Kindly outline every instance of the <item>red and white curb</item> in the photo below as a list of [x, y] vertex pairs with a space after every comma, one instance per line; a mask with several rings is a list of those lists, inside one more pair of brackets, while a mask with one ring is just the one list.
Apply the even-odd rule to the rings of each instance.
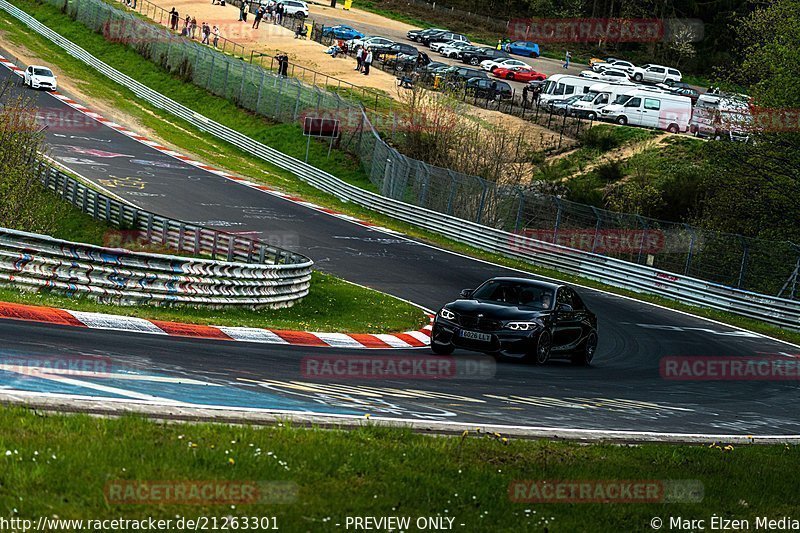
[[[51, 91], [50, 94], [62, 102], [92, 119], [164, 154], [177, 159], [185, 163], [249, 187], [284, 199], [311, 209], [363, 226], [375, 229], [379, 231], [402, 236], [402, 233], [351, 216], [307, 201], [302, 198], [276, 190], [268, 186], [252, 182], [246, 179], [215, 168], [170, 149], [102, 116], [58, 91]], [[0, 64], [8, 68], [20, 76], [24, 76], [24, 71], [0, 54]]]
[[427, 325], [420, 330], [389, 334], [353, 334], [264, 329], [258, 328], [203, 325], [163, 321], [124, 316], [0, 302], [0, 319], [20, 320], [68, 326], [182, 337], [273, 344], [361, 349], [398, 349], [419, 348], [429, 346], [431, 325]]

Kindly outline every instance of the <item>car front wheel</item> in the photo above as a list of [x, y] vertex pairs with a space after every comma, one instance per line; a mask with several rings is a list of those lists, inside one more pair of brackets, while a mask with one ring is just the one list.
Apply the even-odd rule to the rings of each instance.
[[534, 360], [536, 364], [545, 364], [549, 360], [552, 343], [550, 332], [545, 330], [540, 334], [536, 344], [535, 356]]
[[469, 60], [469, 64], [473, 66], [475, 66], [479, 65], [479, 59], [476, 57], [474, 57]]
[[586, 366], [592, 362], [598, 343], [598, 338], [596, 332], [591, 332], [589, 335], [579, 348], [571, 357], [572, 363], [577, 365]]
[[625, 116], [621, 116], [617, 118], [616, 122], [620, 125], [627, 125], [627, 119]]
[[634, 80], [638, 82], [641, 82], [643, 78], [642, 75], [637, 73], [637, 74], [634, 75]]

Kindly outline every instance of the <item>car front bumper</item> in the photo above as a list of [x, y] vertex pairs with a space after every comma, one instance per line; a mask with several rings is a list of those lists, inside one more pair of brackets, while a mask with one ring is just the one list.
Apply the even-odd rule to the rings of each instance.
[[490, 353], [514, 354], [521, 355], [529, 353], [536, 348], [536, 340], [541, 330], [521, 331], [502, 330], [494, 331], [477, 331], [490, 335], [491, 340], [485, 341], [470, 339], [461, 336], [461, 331], [466, 329], [455, 323], [436, 316], [431, 333], [431, 342], [442, 345], [451, 344], [458, 348], [474, 351]]

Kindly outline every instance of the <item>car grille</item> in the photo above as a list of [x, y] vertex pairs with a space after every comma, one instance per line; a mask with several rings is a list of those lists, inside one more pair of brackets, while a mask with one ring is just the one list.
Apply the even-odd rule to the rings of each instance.
[[496, 320], [471, 316], [459, 315], [459, 325], [465, 328], [480, 331], [495, 331], [501, 329], [501, 322]]

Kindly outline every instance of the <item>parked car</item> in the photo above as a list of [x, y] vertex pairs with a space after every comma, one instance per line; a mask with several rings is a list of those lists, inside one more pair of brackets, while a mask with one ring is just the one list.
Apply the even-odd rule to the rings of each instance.
[[309, 8], [306, 2], [299, 0], [281, 0], [284, 8], [284, 16], [299, 18], [307, 18], [309, 15]]
[[632, 79], [637, 82], [648, 82], [656, 84], [660, 83], [679, 82], [682, 80], [682, 74], [676, 69], [658, 65], [645, 64], [640, 67], [634, 67], [633, 71], [631, 75]]
[[[373, 47], [379, 50], [379, 53], [387, 56], [392, 55], [402, 54], [407, 55], [416, 56], [420, 53], [417, 48], [411, 45], [403, 43], [394, 43], [386, 47]], [[373, 54], [375, 54], [375, 50], [373, 50]]]
[[351, 50], [358, 46], [369, 47], [372, 49], [382, 49], [387, 48], [396, 43], [388, 38], [377, 36], [371, 36], [366, 38], [359, 38], [348, 41], [348, 46]]
[[482, 71], [468, 67], [450, 66], [448, 68], [440, 70], [437, 74], [441, 75], [447, 80], [451, 82], [462, 83], [472, 78], [480, 77], [483, 78], [488, 78], [488, 75]]
[[442, 41], [438, 41], [430, 44], [429, 48], [433, 52], [439, 52], [443, 48], [450, 46], [461, 41], [448, 41], [446, 42]]
[[540, 81], [546, 79], [547, 75], [536, 71], [529, 67], [514, 67], [510, 68], [500, 67], [494, 70], [492, 74], [499, 78], [521, 82]]
[[469, 40], [465, 35], [447, 31], [441, 32], [434, 32], [427, 34], [420, 39], [422, 43], [428, 45], [439, 42], [450, 42], [452, 41], [469, 42]]
[[440, 28], [429, 28], [423, 29], [411, 30], [407, 32], [407, 38], [412, 41], [417, 42], [421, 42], [421, 38], [426, 35], [430, 33], [448, 31]]
[[613, 59], [612, 61], [595, 63], [591, 65], [591, 69], [596, 72], [603, 72], [604, 70], [611, 69], [622, 71], [631, 76], [636, 66], [630, 62], [622, 60]]
[[551, 358], [566, 357], [576, 364], [587, 365], [592, 362], [598, 343], [597, 317], [588, 308], [575, 290], [565, 285], [529, 279], [509, 278], [491, 278], [474, 290], [466, 289], [461, 292], [460, 298], [444, 305], [435, 316], [431, 331], [431, 349], [436, 354], [450, 354], [457, 348], [495, 354], [543, 364]]
[[467, 80], [464, 88], [466, 95], [483, 99], [495, 99], [493, 100], [509, 99], [513, 97], [513, 90], [509, 84], [503, 81], [493, 80], [483, 77], [475, 77]]
[[580, 73], [581, 78], [582, 77], [606, 82], [613, 83], [611, 82], [624, 83], [629, 83], [629, 78], [628, 74], [622, 71], [611, 69], [607, 69], [599, 72], [596, 72], [592, 70], [585, 70]]
[[365, 35], [351, 27], [346, 25], [338, 25], [324, 28], [321, 35], [328, 37], [332, 37], [336, 39], [348, 40], [357, 39], [363, 39]]
[[564, 99], [574, 95], [583, 95], [590, 91], [588, 89], [598, 81], [582, 77], [565, 74], [556, 74], [549, 77], [545, 82], [540, 93], [539, 98], [540, 105], [551, 99]]
[[749, 103], [748, 97], [742, 95], [720, 94], [707, 94], [700, 95], [694, 107], [689, 125], [689, 132], [697, 136], [708, 137], [718, 140], [731, 139], [729, 140], [747, 142], [750, 136], [756, 129], [753, 124], [753, 119]]
[[44, 89], [53, 91], [57, 90], [57, 78], [49, 68], [43, 66], [31, 65], [24, 71], [24, 83], [32, 89]]
[[669, 93], [679, 95], [686, 96], [690, 98], [692, 102], [692, 106], [696, 104], [699, 98], [700, 94], [697, 90], [690, 87], [677, 87], [672, 89], [668, 90]]
[[538, 58], [540, 54], [539, 45], [530, 41], [515, 41], [505, 45], [504, 50], [511, 54], [534, 58]]
[[588, 65], [589, 64], [590, 68], [599, 63], [609, 63], [617, 61], [621, 61], [622, 60], [614, 57], [608, 57], [604, 59], [594, 57], [590, 58]]
[[531, 68], [529, 64], [515, 58], [505, 57], [506, 58], [490, 59], [481, 62], [480, 66], [482, 70], [492, 72], [499, 67], [509, 68], [518, 67]]
[[472, 51], [463, 51], [461, 58], [462, 62], [475, 66], [479, 66], [482, 61], [493, 59], [506, 58], [510, 57], [508, 53], [504, 51], [485, 47]]
[[439, 53], [444, 57], [455, 59], [460, 58], [462, 52], [468, 50], [473, 50], [478, 48], [468, 43], [460, 42], [456, 42], [443, 47], [439, 48]]
[[566, 115], [573, 116], [577, 115], [574, 105], [583, 98], [581, 95], [573, 95], [568, 98], [564, 99], [550, 100], [545, 103], [543, 107], [558, 115], [564, 116]]

